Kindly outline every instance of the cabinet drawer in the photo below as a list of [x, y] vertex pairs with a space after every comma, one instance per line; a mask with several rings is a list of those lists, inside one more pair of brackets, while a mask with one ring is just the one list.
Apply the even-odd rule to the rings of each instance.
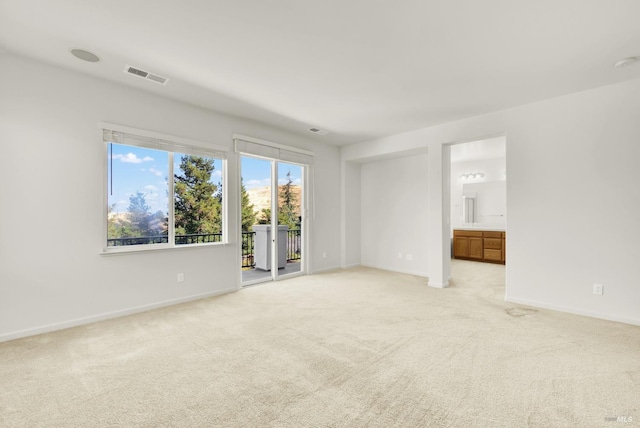
[[496, 238], [486, 238], [485, 236], [484, 241], [484, 249], [494, 249], [501, 250], [502, 248], [502, 239]]
[[502, 238], [503, 234], [503, 232], [491, 231], [486, 231], [484, 232], [483, 233], [485, 238]]
[[457, 236], [464, 237], [480, 237], [480, 239], [483, 235], [483, 231], [474, 231], [458, 230], [454, 230], [454, 237], [459, 237]]
[[498, 249], [486, 249], [485, 247], [484, 252], [484, 259], [489, 260], [497, 261], [501, 261], [502, 259], [502, 250]]

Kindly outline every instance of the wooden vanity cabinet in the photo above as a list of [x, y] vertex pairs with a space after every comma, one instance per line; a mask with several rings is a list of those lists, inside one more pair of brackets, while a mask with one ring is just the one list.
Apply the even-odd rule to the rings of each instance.
[[483, 241], [482, 232], [474, 231], [460, 231], [466, 233], [455, 234], [459, 231], [454, 231], [454, 255], [458, 255], [462, 258], [466, 258], [483, 259]]
[[506, 232], [497, 231], [465, 230], [459, 230], [454, 230], [453, 253], [453, 258], [505, 264], [505, 254]]

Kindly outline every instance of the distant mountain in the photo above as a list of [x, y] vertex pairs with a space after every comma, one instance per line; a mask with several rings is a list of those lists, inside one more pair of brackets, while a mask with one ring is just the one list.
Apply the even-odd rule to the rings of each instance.
[[[271, 207], [271, 187], [267, 186], [268, 187], [262, 187], [247, 189], [247, 193], [251, 202], [254, 206], [254, 212], [260, 213], [262, 209]], [[291, 189], [296, 198], [296, 203], [297, 207], [296, 212], [300, 216], [301, 194], [301, 186], [292, 185]], [[284, 186], [279, 186], [279, 194], [281, 194]]]

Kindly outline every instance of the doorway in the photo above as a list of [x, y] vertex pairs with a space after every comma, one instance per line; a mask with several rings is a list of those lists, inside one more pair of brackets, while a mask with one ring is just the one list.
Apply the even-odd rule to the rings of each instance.
[[455, 284], [455, 277], [462, 277], [472, 272], [488, 274], [494, 272], [504, 295], [504, 265], [507, 259], [506, 249], [507, 241], [506, 180], [506, 137], [502, 136], [481, 140], [449, 145], [449, 193], [449, 228], [451, 244], [451, 276]]
[[305, 273], [304, 264], [304, 230], [303, 211], [305, 194], [304, 189], [305, 166], [281, 161], [274, 159], [242, 154], [240, 158], [241, 184], [241, 205], [240, 216], [242, 239], [241, 267], [242, 287]]

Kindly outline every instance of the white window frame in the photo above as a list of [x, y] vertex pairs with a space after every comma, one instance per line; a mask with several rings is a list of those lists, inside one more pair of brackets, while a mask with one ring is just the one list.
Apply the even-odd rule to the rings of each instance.
[[[103, 255], [179, 249], [227, 245], [229, 241], [228, 220], [228, 168], [227, 153], [230, 149], [224, 146], [206, 143], [181, 137], [104, 122], [100, 122], [98, 126], [100, 130], [100, 139], [104, 146], [103, 169], [103, 204], [102, 239]], [[168, 153], [168, 176], [172, 179], [168, 179], [168, 192], [170, 196], [168, 203], [168, 243], [135, 245], [112, 247], [107, 246], [108, 210], [108, 163], [109, 159], [108, 146], [110, 142], [117, 144], [150, 148], [163, 151]], [[175, 245], [175, 222], [174, 209], [175, 205], [174, 184], [174, 153], [189, 154], [218, 159], [222, 160], [222, 204], [221, 211], [222, 217], [221, 242], [186, 244]], [[119, 136], [120, 141], [109, 141], [104, 137], [109, 133]]]

